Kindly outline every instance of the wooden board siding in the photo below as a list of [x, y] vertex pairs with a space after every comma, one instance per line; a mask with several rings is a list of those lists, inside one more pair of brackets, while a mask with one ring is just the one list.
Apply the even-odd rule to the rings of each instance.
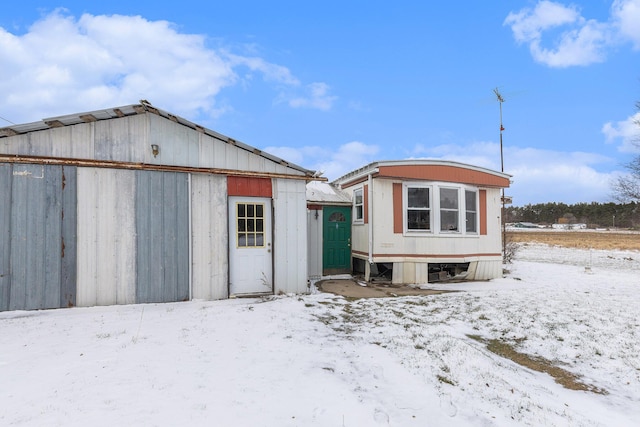
[[403, 193], [403, 188], [401, 183], [393, 183], [393, 217], [394, 233], [399, 234], [403, 234], [403, 205], [402, 201]]
[[364, 185], [363, 190], [363, 218], [364, 224], [368, 224], [369, 220], [369, 202], [368, 204], [369, 198], [368, 185]]
[[227, 190], [228, 196], [240, 196], [263, 197], [272, 198], [272, 184], [271, 179], [267, 178], [229, 176], [227, 179]]
[[479, 190], [479, 209], [480, 235], [487, 235], [487, 190]]
[[49, 165], [23, 164], [17, 165], [1, 164], [0, 172], [0, 310], [26, 310], [67, 307], [75, 304], [75, 225], [75, 168]]
[[189, 208], [188, 175], [183, 173], [175, 173], [144, 171], [136, 171], [136, 189], [135, 193], [136, 205], [135, 215], [136, 221], [136, 245], [137, 249], [136, 266], [136, 302], [141, 303], [187, 301], [189, 297]]
[[274, 293], [308, 293], [307, 282], [308, 277], [307, 272], [308, 265], [307, 252], [307, 237], [306, 190], [304, 181], [297, 180], [275, 179], [274, 184], [273, 209], [273, 222], [274, 226], [273, 233]]
[[136, 259], [135, 198], [135, 171], [102, 169], [103, 168], [78, 168], [78, 212], [77, 242], [78, 241], [77, 305], [86, 307], [119, 304], [132, 304], [136, 302], [136, 272], [135, 263]]
[[228, 227], [227, 196], [226, 191], [227, 185], [226, 178], [222, 176], [202, 174], [193, 174], [191, 178], [191, 186], [192, 226], [191, 230], [192, 248], [192, 299], [215, 300], [228, 298]]
[[393, 166], [380, 166], [379, 171], [376, 177], [380, 177], [434, 181], [438, 181], [470, 184], [479, 186], [498, 187], [509, 187], [509, 179], [476, 170], [446, 165], [397, 165]]

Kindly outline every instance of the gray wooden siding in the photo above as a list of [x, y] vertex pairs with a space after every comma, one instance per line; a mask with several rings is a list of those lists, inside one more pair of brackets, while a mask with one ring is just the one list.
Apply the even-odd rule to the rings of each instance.
[[288, 293], [304, 293], [308, 291], [307, 284], [308, 277], [307, 272], [308, 263], [307, 258], [307, 238], [306, 189], [304, 181], [280, 179], [274, 179], [273, 195], [274, 203], [274, 290], [276, 294], [281, 292]]
[[[231, 169], [246, 171], [289, 174], [303, 176], [302, 172], [259, 155], [259, 149], [254, 152], [242, 148], [155, 114], [148, 113], [36, 131], [3, 138], [0, 147], [0, 154], [47, 156], [70, 158], [192, 167]], [[160, 148], [159, 156], [153, 157], [151, 149], [151, 144], [157, 144]]]
[[77, 226], [77, 167], [63, 166], [62, 171], [62, 231], [61, 254], [60, 307], [71, 307], [77, 305], [77, 288], [76, 284], [77, 268], [77, 240], [76, 236]]
[[[75, 168], [69, 167], [27, 164], [3, 165], [0, 169], [0, 188], [2, 192], [2, 202], [0, 208], [0, 233], [3, 238], [0, 247], [0, 309], [7, 310], [37, 309], [67, 307], [75, 304], [74, 278], [75, 260], [70, 254], [75, 253], [75, 217], [72, 212], [75, 208]], [[71, 210], [65, 220], [65, 209]]]
[[199, 174], [193, 174], [191, 180], [191, 207], [192, 227], [191, 231], [192, 245], [192, 299], [214, 300], [228, 298], [228, 271], [229, 267], [228, 248], [227, 178], [222, 176]]
[[78, 168], [77, 237], [78, 244], [77, 263], [77, 306], [88, 306], [136, 303], [136, 273], [135, 187], [135, 171], [94, 168]]
[[11, 282], [10, 269], [10, 264], [11, 216], [12, 206], [11, 202], [12, 178], [12, 164], [0, 164], [0, 311], [4, 311], [9, 310], [10, 302], [10, 286]]
[[137, 248], [137, 279], [136, 294], [137, 303], [181, 301], [189, 299], [189, 208], [188, 175], [184, 173], [175, 173], [144, 171], [136, 171], [136, 216]]
[[308, 239], [307, 245], [308, 267], [308, 272], [309, 278], [318, 279], [322, 277], [323, 270], [322, 266], [323, 244], [323, 209], [318, 210], [307, 210], [307, 217]]

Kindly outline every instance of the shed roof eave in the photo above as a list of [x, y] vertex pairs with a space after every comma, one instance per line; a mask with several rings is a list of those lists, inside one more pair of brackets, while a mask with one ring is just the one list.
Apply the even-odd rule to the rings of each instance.
[[151, 113], [201, 132], [242, 149], [253, 153], [285, 167], [296, 171], [308, 178], [312, 178], [319, 181], [326, 181], [326, 178], [319, 176], [318, 172], [307, 169], [256, 148], [194, 123], [188, 120], [152, 106], [148, 101], [141, 100], [139, 104], [134, 104], [123, 106], [47, 118], [40, 121], [22, 124], [14, 124], [0, 128], [0, 138], [9, 137], [32, 132], [47, 130], [57, 127], [68, 126], [91, 122], [118, 118], [140, 114]]

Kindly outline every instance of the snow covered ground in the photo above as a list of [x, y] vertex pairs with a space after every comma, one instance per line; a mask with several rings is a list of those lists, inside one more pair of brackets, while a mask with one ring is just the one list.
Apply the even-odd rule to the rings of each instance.
[[[640, 252], [582, 251], [529, 244], [520, 248], [506, 278], [487, 282], [439, 285], [459, 292], [431, 296], [349, 301], [330, 294], [216, 301], [12, 312], [0, 312], [0, 426], [102, 426], [125, 425], [150, 426], [521, 426], [637, 426], [640, 413]], [[511, 345], [519, 352], [544, 358], [574, 374], [601, 393], [565, 389], [548, 374], [531, 370], [488, 350], [483, 340], [493, 340]]]

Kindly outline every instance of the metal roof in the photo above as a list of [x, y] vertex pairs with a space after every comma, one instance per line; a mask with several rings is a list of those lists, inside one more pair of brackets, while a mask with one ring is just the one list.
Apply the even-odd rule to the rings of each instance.
[[54, 128], [117, 118], [139, 114], [152, 113], [206, 134], [217, 139], [258, 155], [272, 161], [303, 173], [307, 176], [316, 177], [320, 180], [326, 180], [326, 178], [320, 178], [317, 172], [309, 170], [297, 165], [231, 138], [155, 107], [146, 100], [141, 100], [139, 104], [135, 104], [86, 112], [48, 118], [33, 123], [17, 124], [0, 128], [0, 138], [40, 131]]
[[306, 200], [309, 202], [314, 202], [320, 204], [336, 204], [351, 205], [351, 195], [339, 189], [335, 186], [324, 182], [313, 181], [306, 184]]
[[378, 172], [378, 167], [391, 166], [449, 166], [478, 171], [508, 179], [511, 178], [511, 175], [501, 172], [478, 166], [453, 161], [433, 159], [408, 159], [404, 160], [390, 160], [373, 162], [358, 169], [352, 171], [330, 182], [336, 185], [374, 173]]

